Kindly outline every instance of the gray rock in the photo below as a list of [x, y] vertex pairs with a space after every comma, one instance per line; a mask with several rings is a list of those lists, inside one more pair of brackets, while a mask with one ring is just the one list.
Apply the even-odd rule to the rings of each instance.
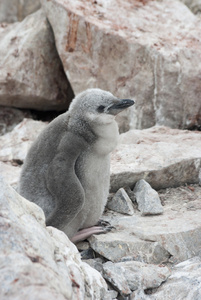
[[201, 124], [200, 117], [201, 102], [196, 99], [201, 99], [200, 80], [201, 72], [200, 68], [201, 54], [201, 21], [185, 5], [178, 1], [130, 1], [118, 0], [118, 6], [114, 0], [96, 0], [92, 6], [89, 2], [85, 5], [82, 0], [73, 1], [69, 0], [42, 0], [41, 2], [54, 31], [58, 52], [60, 56], [66, 73], [76, 94], [81, 91], [91, 87], [98, 87], [110, 91], [120, 97], [136, 97], [136, 105], [119, 116], [122, 131], [131, 128], [146, 128], [156, 125], [163, 125], [175, 128], [192, 128]]
[[0, 105], [11, 106], [22, 108], [29, 108], [41, 110], [65, 110], [68, 106], [73, 97], [73, 93], [65, 74], [59, 57], [56, 50], [53, 33], [45, 16], [41, 9], [39, 11], [27, 17], [21, 22], [0, 27]]
[[103, 276], [106, 280], [110, 282], [115, 289], [120, 292], [121, 295], [126, 296], [130, 295], [131, 293], [131, 291], [128, 284], [123, 271], [118, 265], [112, 263], [112, 262], [108, 262], [103, 265]]
[[134, 214], [134, 210], [131, 199], [129, 197], [125, 190], [122, 188], [120, 188], [116, 193], [112, 199], [107, 202], [107, 207], [112, 210], [123, 214], [133, 215]]
[[172, 269], [172, 274], [164, 284], [159, 287], [156, 291], [149, 295], [145, 295], [142, 290], [138, 293], [134, 292], [130, 299], [135, 300], [143, 299], [144, 300], [159, 300], [163, 299], [166, 300], [170, 300], [174, 299], [181, 300], [185, 299], [188, 300], [199, 300], [201, 297], [201, 275], [200, 268], [201, 260], [197, 256], [193, 258], [178, 264]]
[[157, 126], [143, 130], [131, 130], [128, 132], [120, 135], [120, 142], [116, 149], [112, 152], [111, 167], [111, 192], [115, 192], [123, 186], [128, 186], [132, 189], [137, 181], [141, 179], [145, 180], [156, 190], [164, 188], [180, 186], [189, 183], [198, 183], [199, 171], [201, 167], [201, 132], [195, 132], [183, 130], [173, 129]]
[[0, 136], [0, 161], [6, 162], [10, 161], [21, 161], [21, 163], [23, 163], [29, 149], [33, 142], [39, 134], [47, 125], [47, 123], [40, 121], [35, 121], [31, 119], [25, 119], [17, 125], [12, 131], [2, 136]]
[[[130, 224], [123, 224], [123, 220], [120, 216], [116, 216], [114, 219], [110, 219], [110, 222], [113, 226], [115, 223], [116, 230], [108, 233], [104, 235], [94, 235], [88, 239], [93, 250], [113, 262], [117, 262], [126, 257], [131, 256], [133, 260], [149, 263], [159, 264], [163, 262], [168, 261], [169, 257], [169, 253], [160, 244], [156, 242], [146, 241], [137, 237], [134, 233], [135, 221], [135, 217], [125, 217], [126, 219], [131, 220]], [[120, 224], [118, 224], [118, 220], [120, 220]], [[137, 223], [138, 218], [136, 218]]]
[[128, 284], [129, 288], [133, 291], [139, 288], [144, 290], [159, 287], [161, 283], [167, 280], [171, 273], [167, 266], [159, 265], [161, 266], [151, 264], [147, 264], [140, 262], [132, 261], [127, 262], [111, 263], [105, 263], [103, 266], [104, 271], [107, 270], [107, 274], [110, 274], [111, 277], [110, 282], [113, 282], [113, 286], [118, 285], [119, 276], [123, 275], [123, 281], [125, 277]]
[[88, 250], [90, 247], [89, 243], [85, 241], [81, 241], [81, 242], [76, 243], [76, 247], [77, 247], [79, 251]]
[[8, 132], [12, 131], [14, 127], [18, 124], [25, 118], [29, 118], [31, 117], [31, 113], [27, 110], [28, 111], [24, 111], [10, 107], [6, 107], [0, 106], [0, 135], [6, 134]]
[[28, 15], [34, 12], [40, 8], [40, 0], [1, 0], [0, 3], [0, 23], [2, 22], [6, 22], [10, 23], [14, 22], [21, 21]]
[[163, 213], [163, 207], [162, 207], [158, 193], [153, 189], [152, 188], [145, 180], [141, 179], [136, 184], [134, 190], [135, 197], [138, 204], [138, 209], [141, 211], [142, 215], [152, 215], [159, 214]]
[[103, 272], [103, 260], [100, 258], [93, 258], [95, 259], [91, 259], [81, 260], [85, 262], [93, 268], [97, 270], [100, 274], [101, 273], [102, 276]]
[[52, 300], [57, 299], [61, 300], [68, 299], [103, 299], [107, 294], [107, 286], [105, 281], [97, 271], [81, 261], [77, 248], [72, 244], [64, 233], [52, 227], [46, 227], [44, 214], [39, 207], [23, 198], [1, 180], [0, 185], [1, 226], [0, 237], [0, 280], [1, 284], [0, 295], [0, 299], [10, 299], [23, 300], [28, 299], [32, 300], [37, 299], [41, 300], [48, 299]]
[[[189, 188], [188, 186], [171, 189], [167, 189], [166, 193], [161, 194], [164, 202], [164, 213], [161, 215], [154, 215], [144, 218], [138, 211], [132, 216], [125, 216], [109, 211], [103, 218], [116, 228], [116, 230], [105, 235], [94, 236], [91, 242], [91, 246], [95, 249], [102, 255], [107, 255], [111, 260], [114, 254], [114, 259], [120, 260], [125, 257], [137, 255], [139, 252], [141, 259], [132, 258], [135, 260], [142, 261], [149, 263], [158, 263], [153, 261], [153, 256], [160, 264], [165, 256], [167, 261], [164, 250], [169, 253], [170, 261], [179, 262], [189, 259], [199, 254], [201, 246], [201, 206], [199, 202], [201, 195], [201, 188], [198, 184]], [[149, 252], [151, 245], [155, 251]], [[142, 244], [143, 240], [146, 244]], [[152, 244], [153, 242], [158, 244]]]

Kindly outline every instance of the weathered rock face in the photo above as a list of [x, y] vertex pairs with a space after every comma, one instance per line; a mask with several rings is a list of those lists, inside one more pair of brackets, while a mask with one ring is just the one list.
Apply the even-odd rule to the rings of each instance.
[[201, 1], [199, 0], [179, 0], [189, 7], [191, 11], [195, 14], [200, 15], [201, 13]]
[[25, 108], [31, 108], [41, 110], [62, 110], [67, 108], [73, 97], [73, 92], [67, 80], [55, 47], [52, 31], [46, 18], [42, 11], [42, 9], [27, 17], [23, 22], [7, 25], [0, 28], [0, 105], [11, 106]]
[[48, 299], [57, 299], [61, 300], [68, 299], [107, 299], [107, 286], [104, 280], [98, 272], [85, 263], [81, 262], [80, 256], [75, 246], [69, 240], [64, 233], [52, 227], [45, 227], [45, 221], [44, 214], [39, 207], [23, 198], [19, 195], [11, 188], [5, 184], [0, 180], [0, 195], [1, 217], [0, 222], [1, 226], [0, 237], [0, 280], [1, 284], [0, 295], [0, 299], [37, 299], [41, 300]]
[[91, 87], [99, 87], [112, 92], [116, 95], [123, 98], [136, 98], [136, 106], [130, 109], [130, 113], [120, 116], [124, 119], [123, 131], [129, 128], [146, 128], [157, 124], [177, 128], [192, 127], [201, 125], [201, 102], [197, 100], [201, 98], [200, 78], [201, 74], [200, 68], [201, 54], [201, 20], [191, 13], [185, 5], [177, 1], [129, 1], [117, 0], [103, 1], [99, 0], [93, 2], [89, 1], [51, 0], [42, 0], [42, 5], [51, 24], [54, 32], [58, 52], [61, 58], [66, 73], [76, 94], [82, 90]]
[[15, 108], [10, 107], [6, 107], [0, 106], [0, 135], [2, 135], [10, 131], [25, 118], [27, 117], [31, 117], [31, 113], [27, 110], [23, 111]]
[[25, 158], [30, 147], [33, 142], [37, 137], [42, 130], [48, 125], [46, 123], [39, 121], [34, 121], [30, 119], [25, 119], [20, 123], [10, 132], [0, 137], [0, 168], [1, 172], [0, 173], [3, 177], [12, 187], [16, 188], [19, 178], [20, 171], [20, 167], [24, 161]]
[[21, 21], [28, 15], [34, 12], [40, 8], [40, 0], [1, 0], [0, 3], [0, 22], [6, 22], [10, 23], [14, 22]]
[[111, 169], [111, 191], [114, 192], [123, 186], [129, 186], [133, 188], [135, 183], [140, 179], [144, 179], [155, 189], [178, 186], [187, 183], [198, 183], [199, 179], [199, 173], [201, 166], [201, 132], [196, 132], [184, 131], [162, 127], [153, 127], [153, 128], [142, 130], [132, 130], [120, 136], [120, 142], [116, 149], [112, 154]]
[[200, 257], [195, 257], [184, 262], [178, 264], [172, 269], [172, 274], [166, 282], [156, 291], [149, 295], [144, 294], [141, 290], [134, 292], [130, 298], [132, 300], [140, 300], [138, 299], [147, 300], [162, 300], [160, 299], [169, 300], [176, 299], [180, 300], [184, 299], [188, 300], [199, 299], [201, 298], [201, 277], [200, 266], [201, 262]]

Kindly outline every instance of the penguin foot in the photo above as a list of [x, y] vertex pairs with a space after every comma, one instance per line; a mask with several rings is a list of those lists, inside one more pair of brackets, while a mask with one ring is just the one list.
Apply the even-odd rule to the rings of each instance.
[[102, 226], [95, 226], [83, 229], [82, 229], [75, 234], [71, 239], [72, 242], [75, 243], [82, 241], [88, 238], [93, 234], [101, 234], [106, 233], [110, 231], [115, 227], [112, 226], [107, 224], [111, 224], [108, 222], [103, 221], [106, 223]]

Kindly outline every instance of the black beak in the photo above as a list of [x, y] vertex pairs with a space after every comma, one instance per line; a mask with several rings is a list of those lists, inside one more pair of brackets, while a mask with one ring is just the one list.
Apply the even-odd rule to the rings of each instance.
[[134, 100], [126, 99], [119, 99], [121, 100], [117, 100], [117, 102], [113, 104], [109, 107], [108, 108], [108, 113], [114, 115], [118, 114], [119, 113], [125, 109], [133, 105], [134, 105], [135, 101]]

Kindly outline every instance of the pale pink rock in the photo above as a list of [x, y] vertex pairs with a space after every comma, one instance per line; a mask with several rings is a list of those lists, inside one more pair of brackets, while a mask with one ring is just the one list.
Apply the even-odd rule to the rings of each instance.
[[201, 56], [201, 20], [197, 17], [181, 2], [172, 0], [168, 1], [138, 1], [108, 0], [86, 1], [78, 0], [74, 1], [66, 0], [42, 0], [41, 2], [54, 32], [57, 49], [63, 64], [65, 71], [76, 94], [86, 88], [97, 87], [107, 90], [122, 98], [136, 98], [136, 105], [125, 112], [120, 116], [121, 132], [133, 128], [146, 128], [155, 125], [163, 125], [175, 128], [192, 128], [201, 125], [201, 102], [197, 99], [201, 98], [200, 80], [201, 74], [200, 66]]

